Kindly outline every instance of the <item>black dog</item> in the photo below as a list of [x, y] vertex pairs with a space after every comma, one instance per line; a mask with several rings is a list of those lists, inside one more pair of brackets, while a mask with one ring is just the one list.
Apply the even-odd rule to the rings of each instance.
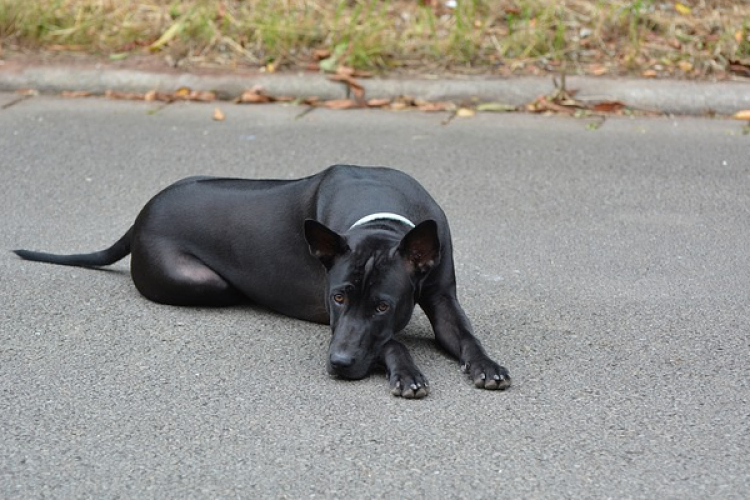
[[184, 306], [228, 306], [248, 299], [285, 315], [331, 325], [333, 333], [328, 354], [328, 372], [349, 379], [363, 379], [375, 364], [385, 364], [392, 394], [409, 398], [426, 397], [429, 385], [403, 344], [393, 336], [405, 328], [418, 302], [432, 323], [437, 343], [458, 360], [478, 388], [505, 389], [511, 385], [508, 371], [489, 358], [474, 335], [470, 323], [457, 300], [451, 238], [445, 214], [424, 188], [408, 175], [392, 169], [339, 165], [300, 180], [254, 180], [202, 177], [191, 177], [172, 184], [148, 202], [126, 234], [108, 249], [88, 254], [59, 255], [19, 250], [15, 252], [24, 259], [74, 266], [93, 267], [109, 265], [131, 253], [131, 274], [136, 287], [146, 298], [160, 303]]

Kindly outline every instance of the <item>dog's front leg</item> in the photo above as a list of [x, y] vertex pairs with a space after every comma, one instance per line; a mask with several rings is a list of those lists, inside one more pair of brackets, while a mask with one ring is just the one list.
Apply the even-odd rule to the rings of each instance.
[[486, 354], [479, 341], [473, 334], [471, 325], [467, 317], [454, 294], [439, 294], [423, 297], [420, 301], [420, 305], [430, 320], [434, 331], [437, 343], [450, 354], [460, 361], [463, 371], [469, 374], [475, 385], [479, 388], [504, 390], [511, 385], [511, 379], [507, 370], [495, 362]]
[[429, 389], [427, 380], [416, 365], [411, 355], [405, 346], [401, 343], [391, 338], [386, 344], [383, 349], [381, 357], [381, 362], [385, 365], [392, 395], [399, 396], [410, 399], [415, 398], [422, 398], [428, 395]]

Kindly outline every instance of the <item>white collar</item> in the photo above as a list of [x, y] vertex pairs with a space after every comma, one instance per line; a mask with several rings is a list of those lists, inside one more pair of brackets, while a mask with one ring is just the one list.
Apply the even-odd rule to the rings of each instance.
[[402, 223], [414, 229], [415, 225], [408, 219], [400, 215], [394, 213], [386, 212], [382, 212], [380, 213], [374, 213], [361, 218], [354, 223], [350, 228], [350, 230], [360, 225], [376, 220], [384, 219], [389, 220], [397, 221]]

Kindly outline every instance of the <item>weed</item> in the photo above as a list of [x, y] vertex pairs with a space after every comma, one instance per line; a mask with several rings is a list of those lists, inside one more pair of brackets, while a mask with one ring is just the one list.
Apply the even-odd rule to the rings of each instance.
[[388, 71], [398, 68], [416, 71], [493, 72], [536, 72], [552, 63], [582, 70], [593, 64], [611, 73], [636, 72], [659, 65], [665, 73], [690, 73], [700, 77], [722, 70], [727, 61], [750, 57], [750, 3], [725, 0], [702, 0], [689, 9], [676, 10], [676, 3], [647, 0], [458, 0], [454, 2], [405, 0], [224, 0], [218, 3], [205, 0], [0, 0], [0, 37], [3, 53], [33, 50], [81, 52], [118, 59], [151, 51], [185, 65], [240, 63], [264, 66], [272, 62], [275, 67], [308, 67], [317, 52], [345, 47], [337, 63], [367, 70]]

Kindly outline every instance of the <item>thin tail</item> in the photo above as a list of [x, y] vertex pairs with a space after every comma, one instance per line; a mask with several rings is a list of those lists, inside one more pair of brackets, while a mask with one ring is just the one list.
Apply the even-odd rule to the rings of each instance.
[[100, 251], [86, 254], [78, 254], [66, 255], [54, 254], [24, 250], [13, 250], [17, 255], [25, 260], [50, 263], [61, 265], [85, 267], [100, 267], [112, 264], [122, 259], [130, 253], [131, 239], [133, 228], [131, 227], [118, 241], [108, 248]]

